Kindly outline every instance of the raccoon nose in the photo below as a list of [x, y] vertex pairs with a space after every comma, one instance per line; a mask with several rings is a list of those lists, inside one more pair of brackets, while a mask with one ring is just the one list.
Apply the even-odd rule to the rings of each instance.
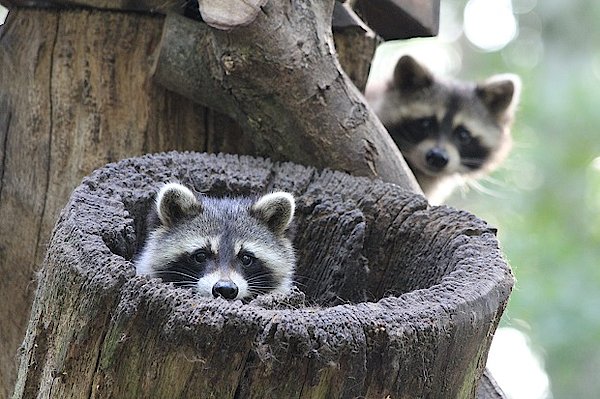
[[238, 287], [232, 281], [224, 280], [220, 280], [212, 287], [212, 293], [215, 298], [220, 296], [226, 299], [233, 299], [237, 297], [238, 291]]
[[425, 156], [427, 164], [433, 169], [437, 170], [441, 170], [448, 164], [449, 160], [448, 155], [446, 151], [440, 148], [433, 148], [428, 151]]

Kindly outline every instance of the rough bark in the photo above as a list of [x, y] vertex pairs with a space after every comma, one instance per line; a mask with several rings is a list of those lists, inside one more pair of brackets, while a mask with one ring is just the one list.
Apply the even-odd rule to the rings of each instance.
[[11, 393], [16, 374], [17, 350], [23, 339], [35, 284], [34, 272], [42, 262], [51, 229], [71, 192], [86, 174], [108, 162], [145, 153], [179, 149], [252, 153], [252, 143], [231, 120], [197, 105], [152, 83], [149, 77], [153, 51], [160, 39], [163, 17], [112, 12], [40, 10], [13, 8], [6, 23], [0, 30], [0, 229], [0, 321], [0, 398], [6, 398]]
[[[401, 397], [469, 398], [475, 395], [476, 383], [482, 373], [489, 344], [509, 295], [514, 279], [500, 253], [493, 228], [470, 214], [445, 207], [429, 207], [424, 198], [388, 184], [329, 171], [322, 172], [291, 164], [279, 164], [247, 157], [170, 153], [122, 161], [94, 172], [73, 193], [56, 226], [43, 267], [23, 351], [15, 398], [215, 397], [222, 398], [351, 398], [359, 396], [368, 398]], [[162, 182], [175, 179], [212, 195], [257, 193], [275, 189], [289, 190], [298, 197], [296, 244], [299, 251], [298, 281], [301, 289], [286, 297], [267, 296], [247, 304], [197, 298], [192, 292], [135, 275], [131, 260], [145, 235], [145, 214], [152, 201], [152, 195]]]
[[[0, 197], [0, 270], [4, 276], [0, 281], [0, 397], [9, 397], [16, 376], [17, 350], [23, 339], [35, 284], [34, 273], [42, 262], [50, 232], [59, 211], [83, 176], [108, 162], [131, 156], [174, 149], [255, 154], [253, 142], [231, 119], [155, 85], [149, 77], [154, 54], [162, 32], [164, 16], [93, 10], [29, 9], [15, 7], [26, 2], [15, 1], [5, 25], [0, 28]], [[133, 2], [88, 1], [84, 6], [121, 8], [133, 7]], [[136, 10], [174, 6], [162, 1], [135, 2]], [[367, 59], [352, 72], [357, 79], [366, 79], [359, 71], [367, 72]], [[362, 38], [343, 39], [344, 33], [339, 33], [345, 43]]]
[[364, 93], [372, 61], [377, 47], [382, 42], [378, 35], [366, 25], [354, 12], [348, 5], [336, 2], [334, 7], [332, 24], [333, 36], [338, 59], [344, 71], [360, 91]]
[[415, 180], [394, 143], [381, 123], [339, 65], [335, 53], [330, 26], [334, 1], [310, 0], [295, 0], [290, 2], [268, 2], [255, 20], [249, 25], [226, 32], [210, 28], [205, 24], [176, 15], [167, 16], [156, 64], [155, 79], [167, 88], [233, 117], [252, 136], [258, 153], [279, 160], [287, 160], [320, 168], [327, 167], [361, 176], [376, 177], [421, 192]]

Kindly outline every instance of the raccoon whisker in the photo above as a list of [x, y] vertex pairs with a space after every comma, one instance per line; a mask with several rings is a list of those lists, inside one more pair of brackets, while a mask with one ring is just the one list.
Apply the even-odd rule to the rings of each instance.
[[197, 276], [190, 274], [178, 271], [166, 270], [162, 270], [158, 271], [154, 271], [154, 274], [159, 277], [161, 277], [161, 275], [168, 275], [166, 276], [172, 275], [176, 275], [181, 276], [187, 278], [192, 281], [196, 281], [196, 283], [199, 279]]
[[248, 290], [251, 292], [264, 292], [276, 289], [278, 287], [274, 286], [267, 286], [253, 287], [250, 285], [249, 284]]
[[248, 285], [248, 290], [251, 291], [267, 291], [272, 290], [277, 288], [277, 286], [273, 286], [261, 285], [259, 287], [253, 286], [252, 285], [250, 282]]
[[157, 270], [159, 271], [154, 271], [154, 274], [160, 276], [161, 274], [164, 275], [171, 275], [175, 274], [178, 275], [192, 279], [198, 279], [198, 277], [192, 274], [187, 273], [175, 270]]
[[262, 272], [262, 273], [249, 276], [248, 279], [248, 280], [252, 280], [259, 279], [272, 275], [271, 274], [270, 272]]
[[273, 290], [274, 290], [278, 287], [274, 286], [265, 286], [253, 287], [253, 286], [249, 284], [248, 289], [249, 292], [254, 293], [267, 292]]
[[305, 275], [295, 275], [295, 283], [296, 282], [300, 283], [298, 284], [306, 285], [306, 284], [298, 282], [297, 279], [300, 279], [309, 282], [315, 282], [320, 281], [316, 278]]
[[247, 280], [247, 283], [249, 287], [255, 286], [253, 287], [258, 287], [261, 289], [266, 289], [268, 290], [275, 289], [279, 286], [277, 284], [273, 285], [266, 285], [264, 282], [264, 280]]
[[182, 288], [188, 289], [192, 288], [192, 289], [197, 287], [198, 286], [194, 283], [182, 283], [184, 284], [180, 284], [179, 287]]
[[480, 177], [480, 181], [485, 181], [483, 182], [489, 183], [493, 185], [501, 187], [505, 187], [506, 185], [506, 183], [505, 182], [488, 175], [481, 178]]
[[255, 297], [266, 294], [272, 291], [274, 289], [268, 288], [264, 288], [266, 289], [254, 290], [248, 290], [248, 296], [253, 297]]
[[[292, 283], [297, 286], [300, 287], [306, 288], [307, 286], [307, 284], [296, 280], [293, 280]], [[306, 280], [316, 281], [316, 279], [308, 279]]]
[[468, 181], [467, 184], [470, 188], [471, 187], [477, 191], [495, 198], [504, 199], [508, 198], [507, 197], [506, 195], [496, 190], [493, 190], [486, 187], [479, 182], [474, 180], [472, 181]]
[[477, 170], [480, 168], [484, 165], [485, 161], [479, 158], [473, 158], [461, 157], [460, 159], [460, 163], [464, 165], [468, 164], [476, 166]]
[[265, 271], [258, 274], [251, 275], [251, 276], [247, 278], [247, 281], [250, 281], [264, 278], [265, 277], [270, 276], [273, 274], [269, 271]]

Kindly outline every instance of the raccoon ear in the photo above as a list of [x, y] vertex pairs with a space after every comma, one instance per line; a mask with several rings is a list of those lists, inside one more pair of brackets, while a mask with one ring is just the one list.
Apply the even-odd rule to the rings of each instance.
[[159, 219], [164, 226], [170, 227], [186, 217], [194, 216], [202, 212], [202, 206], [192, 191], [186, 187], [178, 183], [168, 183], [161, 188], [157, 195], [156, 202], [156, 207]]
[[520, 96], [521, 80], [517, 75], [509, 74], [504, 74], [500, 75], [496, 75], [477, 85], [476, 91], [477, 95], [483, 102], [491, 113], [497, 118], [501, 119], [504, 117], [512, 118], [514, 112]]
[[276, 192], [267, 194], [258, 199], [251, 207], [251, 213], [262, 222], [266, 224], [275, 234], [279, 235], [283, 234], [291, 222], [294, 214], [295, 206], [295, 201], [293, 196], [286, 192]]
[[398, 61], [395, 67], [393, 77], [394, 87], [404, 92], [414, 92], [431, 86], [434, 81], [434, 76], [429, 70], [418, 62], [412, 57], [408, 55], [403, 55]]

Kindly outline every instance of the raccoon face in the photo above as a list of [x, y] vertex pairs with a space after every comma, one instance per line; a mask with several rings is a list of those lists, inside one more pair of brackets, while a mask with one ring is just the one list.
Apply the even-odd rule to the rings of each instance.
[[288, 292], [291, 287], [295, 263], [295, 254], [287, 234], [288, 227], [293, 217], [295, 203], [292, 195], [282, 192], [267, 194], [255, 201], [248, 198], [220, 199], [206, 197], [198, 198], [188, 189], [180, 184], [171, 183], [164, 186], [157, 195], [156, 209], [159, 225], [150, 235], [136, 263], [137, 274], [159, 277], [164, 281], [180, 286], [193, 288], [202, 296], [230, 299], [245, 299], [269, 292]]
[[519, 77], [512, 75], [497, 75], [481, 83], [446, 81], [436, 77], [411, 57], [405, 56], [399, 60], [394, 72], [393, 83], [388, 87], [381, 100], [374, 104], [375, 110], [417, 177], [440, 177], [452, 175], [475, 175], [489, 170], [504, 158], [511, 143], [509, 128], [513, 118], [520, 85]]
[[[493, 137], [500, 137], [502, 133], [498, 130], [492, 137], [475, 135], [477, 127], [473, 122], [453, 123], [447, 119], [447, 114], [440, 117], [436, 114], [424, 116], [407, 118], [389, 128], [389, 132], [411, 167], [426, 175], [437, 176], [456, 174], [466, 175], [482, 169], [492, 159], [491, 155], [494, 151], [499, 149], [499, 143], [493, 142]], [[493, 127], [489, 126], [485, 129], [488, 135], [492, 133]], [[475, 129], [471, 128], [473, 124]]]

